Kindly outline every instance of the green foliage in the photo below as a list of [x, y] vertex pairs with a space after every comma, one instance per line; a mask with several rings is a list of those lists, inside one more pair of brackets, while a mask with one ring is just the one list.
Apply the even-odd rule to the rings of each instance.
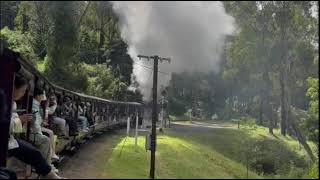
[[0, 33], [1, 35], [1, 39], [6, 42], [6, 43], [8, 47], [9, 48], [17, 52], [21, 53], [22, 56], [33, 63], [35, 63], [36, 59], [37, 59], [32, 49], [26, 40], [27, 37], [30, 37], [30, 34], [21, 34], [19, 31], [11, 30], [7, 27], [6, 27], [2, 29], [1, 29]]
[[172, 113], [174, 115], [178, 116], [183, 115], [186, 111], [186, 104], [183, 103], [177, 99], [171, 98], [169, 100], [169, 105], [170, 113]]
[[35, 66], [37, 70], [41, 72], [42, 73], [44, 73], [46, 69], [47, 66], [48, 68], [48, 58], [47, 55], [44, 59], [44, 61], [37, 61]]
[[131, 75], [133, 71], [133, 61], [131, 58], [127, 53], [127, 46], [125, 42], [121, 40], [115, 40], [108, 43], [110, 44], [110, 48], [107, 53], [106, 55], [108, 60], [107, 59], [107, 64], [109, 65], [116, 76], [128, 84], [131, 84]]
[[15, 21], [15, 29], [22, 31], [23, 33], [27, 31], [28, 29], [28, 24], [30, 16], [30, 11], [32, 4], [32, 2], [30, 1], [22, 1], [21, 3], [20, 1], [18, 13], [14, 21]]
[[139, 103], [141, 100], [141, 94], [139, 99], [139, 92], [136, 91], [134, 92], [126, 90], [128, 89], [128, 85], [124, 82], [119, 79], [120, 78], [115, 77], [111, 70], [108, 68], [106, 64], [91, 65], [82, 63], [81, 66], [85, 75], [88, 76], [88, 80], [89, 84], [86, 90], [86, 94], [87, 93], [94, 96], [98, 96], [104, 98], [123, 101], [130, 101], [137, 100]]
[[280, 135], [279, 131], [274, 131], [274, 135], [270, 135], [267, 128], [256, 126], [252, 121], [251, 125], [249, 124], [241, 123], [240, 127], [241, 131], [248, 135], [242, 138], [241, 139], [243, 149], [242, 150], [243, 162], [246, 163], [246, 155], [249, 155], [249, 164], [252, 169], [255, 169], [256, 172], [261, 175], [263, 174], [275, 178], [305, 178], [306, 172], [308, 172], [308, 158], [306, 152], [304, 152], [301, 146], [295, 139], [281, 136]]
[[36, 56], [40, 57], [42, 59], [45, 57], [46, 53], [46, 45], [48, 37], [49, 26], [47, 13], [48, 9], [48, 3], [43, 1], [23, 1], [19, 4], [19, 8], [17, 16], [15, 18], [15, 29], [20, 31], [24, 34], [27, 33], [30, 35], [24, 40], [27, 40], [30, 46], [32, 46], [34, 52], [35, 52]]
[[308, 89], [306, 95], [311, 99], [309, 112], [313, 114], [317, 114], [318, 115], [319, 110], [319, 106], [318, 102], [319, 98], [319, 80], [320, 79], [316, 78], [309, 77], [307, 80], [308, 85]]
[[82, 64], [83, 69], [89, 77], [89, 85], [86, 91], [88, 94], [98, 96], [104, 98], [112, 98], [112, 94], [109, 89], [111, 85], [114, 80], [114, 77], [111, 72], [107, 67], [105, 64], [95, 65]]
[[319, 162], [314, 162], [316, 163], [313, 163], [309, 170], [308, 174], [306, 178], [317, 179], [319, 179]]
[[308, 111], [308, 117], [305, 124], [307, 135], [309, 139], [315, 142], [319, 142], [319, 80], [318, 78], [314, 78], [310, 77], [307, 79], [308, 89], [306, 95], [306, 96], [310, 98], [310, 105]]
[[84, 62], [90, 64], [94, 64], [97, 62], [97, 58], [98, 36], [96, 32], [92, 30], [88, 29], [84, 28], [86, 27], [81, 27], [80, 33], [79, 36], [79, 47], [80, 45], [79, 52], [79, 58], [81, 62]]
[[30, 41], [30, 43], [38, 57], [42, 59], [46, 56], [47, 52], [48, 37], [49, 33], [48, 8], [48, 2], [44, 1], [36, 1], [32, 3], [29, 11], [31, 11], [30, 14], [28, 26], [29, 26], [29, 31], [32, 37]]
[[[1, 1], [1, 26], [6, 25], [15, 30], [11, 30], [7, 28], [1, 29], [1, 39], [5, 41], [9, 48], [19, 52], [28, 60], [32, 61], [36, 68], [53, 82], [65, 88], [79, 92], [85, 92], [91, 95], [112, 99], [123, 100], [142, 101], [142, 96], [139, 90], [129, 91], [127, 87], [133, 82], [137, 86], [137, 81], [131, 82], [132, 66], [132, 61], [130, 57], [126, 52], [127, 45], [121, 40], [119, 30], [117, 27], [117, 18], [113, 12], [109, 2], [75, 2], [77, 1], [61, 2], [56, 1], [48, 2], [44, 1], [4, 2]], [[97, 63], [106, 63], [100, 59], [112, 59], [108, 62], [109, 69], [105, 64], [93, 65]]]
[[[223, 2], [227, 12], [233, 16], [239, 27], [239, 32], [229, 39], [229, 43], [225, 51], [225, 61], [222, 68], [223, 69], [222, 76], [225, 81], [231, 83], [229, 97], [229, 105], [232, 107], [226, 106], [227, 112], [238, 112], [239, 115], [249, 115], [258, 118], [262, 115], [263, 124], [267, 124], [266, 120], [273, 119], [272, 116], [278, 108], [280, 103], [279, 98], [281, 95], [281, 87], [279, 83], [280, 78], [279, 73], [279, 69], [288, 69], [288, 90], [284, 89], [289, 95], [290, 104], [306, 111], [309, 99], [305, 95], [307, 88], [306, 78], [310, 76], [316, 76], [318, 66], [315, 66], [314, 60], [317, 56], [317, 49], [315, 45], [318, 41], [315, 37], [318, 25], [318, 20], [310, 15], [311, 8], [313, 2], [288, 2], [280, 1], [275, 3], [268, 1], [263, 2], [259, 1], [253, 1], [249, 2], [243, 1], [239, 2], [233, 1]], [[288, 43], [288, 58], [290, 62], [288, 64], [282, 56], [284, 51], [281, 37], [285, 31]], [[284, 4], [286, 10], [283, 11]], [[272, 109], [271, 113], [268, 109]]]
[[49, 36], [47, 47], [48, 47], [48, 66], [45, 72], [48, 76], [50, 80], [64, 87], [74, 90], [81, 91], [85, 90], [86, 86], [86, 78], [77, 62], [78, 30], [77, 31], [76, 19], [77, 21], [75, 2], [71, 1], [52, 1], [48, 3]]
[[216, 114], [220, 117], [224, 117], [223, 112], [224, 109], [228, 91], [227, 89], [229, 88], [227, 84], [223, 82], [223, 80], [219, 74], [211, 73], [201, 73], [189, 73], [173, 74], [170, 82], [169, 89], [169, 104], [170, 114], [180, 116], [187, 112], [188, 109], [192, 109], [193, 104], [196, 100], [197, 108], [202, 112], [202, 116], [210, 119], [213, 114]]

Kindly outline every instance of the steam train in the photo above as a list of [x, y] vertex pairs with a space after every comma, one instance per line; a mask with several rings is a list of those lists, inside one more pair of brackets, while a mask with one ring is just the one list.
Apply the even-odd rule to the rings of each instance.
[[[128, 117], [135, 119], [141, 117], [143, 114], [143, 106], [141, 103], [133, 102], [125, 102], [109, 100], [97, 97], [87, 95], [71, 91], [58, 86], [54, 84], [47, 79], [24, 58], [20, 54], [9, 49], [1, 47], [0, 74], [0, 91], [2, 91], [4, 95], [4, 102], [1, 103], [0, 130], [0, 167], [10, 166], [7, 155], [10, 120], [12, 111], [11, 108], [14, 77], [17, 73], [22, 74], [30, 79], [28, 88], [23, 98], [19, 101], [17, 101], [17, 110], [18, 114], [25, 113], [32, 113], [32, 103], [34, 95], [34, 88], [37, 86], [45, 90], [46, 94], [53, 94], [56, 96], [58, 105], [62, 105], [64, 97], [70, 97], [75, 108], [72, 116], [76, 122], [78, 119], [78, 108], [80, 103], [89, 105], [86, 111], [86, 117], [93, 122], [89, 127], [89, 132], [81, 132], [76, 135], [62, 138], [58, 137], [56, 141], [56, 153], [63, 158], [63, 154], [74, 151], [77, 147], [80, 144], [91, 139], [94, 135], [99, 134], [107, 130], [120, 128], [125, 126]], [[32, 144], [32, 140], [30, 138], [30, 123], [27, 124], [22, 133], [16, 135]], [[52, 126], [48, 127], [54, 132], [56, 131], [56, 127]], [[45, 110], [46, 106], [42, 105], [41, 107]]]

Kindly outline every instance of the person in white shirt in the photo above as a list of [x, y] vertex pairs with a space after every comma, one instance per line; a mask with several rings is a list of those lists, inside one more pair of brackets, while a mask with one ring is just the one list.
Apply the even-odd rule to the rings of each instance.
[[[52, 152], [54, 151], [52, 144], [52, 139], [53, 141], [52, 137], [50, 140], [50, 136], [53, 136], [53, 133], [50, 133], [51, 130], [47, 129], [46, 131], [42, 126], [43, 122], [43, 118], [41, 116], [42, 109], [40, 105], [41, 101], [45, 100], [45, 95], [43, 90], [37, 87], [35, 87], [34, 92], [34, 97], [32, 107], [32, 111], [34, 112], [32, 124], [31, 122], [31, 134], [30, 139], [38, 149], [39, 149], [43, 156], [56, 172], [58, 171], [52, 164], [52, 155], [56, 153]], [[43, 131], [50, 132], [48, 133], [49, 137], [45, 135], [42, 133]]]

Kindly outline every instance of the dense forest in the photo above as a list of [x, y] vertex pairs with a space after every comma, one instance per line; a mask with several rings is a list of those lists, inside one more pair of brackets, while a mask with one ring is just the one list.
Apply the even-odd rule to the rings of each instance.
[[1, 39], [4, 40], [8, 47], [21, 53], [25, 58], [29, 60], [46, 76], [55, 83], [64, 87], [75, 91], [110, 99], [128, 101], [142, 101], [142, 96], [138, 90], [133, 91], [128, 89], [130, 85], [135, 83], [133, 78], [131, 78], [132, 70], [132, 60], [127, 53], [127, 44], [120, 38], [117, 22], [117, 18], [112, 11], [111, 3], [107, 2], [65, 2], [25, 1], [21, 2], [17, 1], [1, 1]]
[[[167, 94], [169, 114], [176, 117], [188, 116], [193, 118], [227, 120], [252, 118], [256, 124], [267, 127], [272, 135], [274, 129], [280, 129], [283, 136], [289, 135], [297, 138], [313, 162], [318, 162], [318, 153], [314, 154], [306, 142], [311, 141], [319, 145], [319, 55], [319, 34], [318, 2], [310, 1], [228, 1], [223, 3], [226, 12], [235, 18], [238, 31], [226, 39], [219, 72], [201, 73], [192, 73], [188, 72], [172, 74]], [[142, 101], [142, 96], [139, 90], [130, 90], [129, 86], [137, 84], [133, 75], [133, 61], [127, 53], [127, 44], [121, 37], [118, 23], [119, 19], [113, 11], [111, 2], [105, 1], [67, 1], [63, 2], [27, 1], [1, 1], [1, 39], [9, 47], [19, 52], [52, 81], [57, 84], [72, 90], [105, 98], [128, 101]]]

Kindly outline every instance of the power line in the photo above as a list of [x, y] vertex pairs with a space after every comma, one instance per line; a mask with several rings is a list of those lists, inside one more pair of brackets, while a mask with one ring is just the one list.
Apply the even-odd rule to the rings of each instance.
[[[136, 64], [140, 66], [144, 67], [153, 71], [153, 68], [147, 66], [134, 62], [134, 64]], [[170, 73], [159, 71], [157, 72], [164, 74], [171, 76], [170, 75]]]
[[[153, 71], [153, 68], [151, 67], [140, 64], [134, 61], [133, 62], [133, 63], [145, 68], [149, 70]], [[158, 69], [158, 72], [163, 74], [166, 75], [171, 76], [171, 74], [167, 72], [159, 71]], [[129, 63], [125, 62], [115, 62], [115, 64], [119, 64], [119, 63], [131, 65]]]

